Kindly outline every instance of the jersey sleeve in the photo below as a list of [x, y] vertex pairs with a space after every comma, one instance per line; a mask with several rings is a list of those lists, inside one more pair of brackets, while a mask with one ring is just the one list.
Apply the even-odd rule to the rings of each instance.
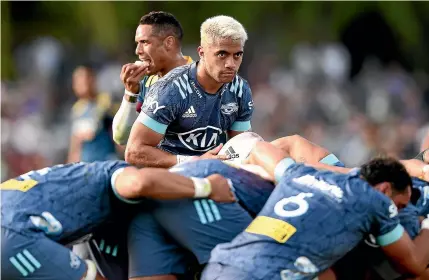
[[230, 130], [239, 131], [249, 131], [251, 128], [251, 120], [253, 112], [253, 104], [252, 93], [248, 83], [242, 79], [239, 83], [243, 82], [243, 86], [242, 90], [238, 90], [239, 105], [238, 116], [234, 123], [233, 123]]
[[393, 201], [382, 194], [377, 192], [372, 199], [371, 203], [375, 217], [375, 225], [373, 234], [376, 238], [377, 244], [381, 246], [386, 246], [391, 244], [395, 242], [401, 238], [404, 232], [403, 226], [399, 223], [398, 210], [396, 206]]
[[276, 181], [280, 182], [281, 180], [289, 178], [293, 178], [297, 177], [302, 176], [309, 173], [314, 173], [318, 171], [314, 168], [310, 166], [300, 163], [295, 163], [292, 159], [290, 162], [289, 158], [285, 158], [280, 162], [276, 168], [275, 173]]
[[125, 168], [129, 166], [128, 164], [124, 163], [120, 164], [118, 164], [118, 165], [114, 170], [110, 178], [110, 183], [111, 189], [116, 198], [120, 200], [119, 201], [123, 202], [127, 204], [137, 204], [141, 202], [143, 200], [133, 200], [122, 197], [117, 191], [116, 186], [116, 180], [120, 173], [121, 174], [124, 170]]
[[164, 134], [169, 124], [172, 123], [180, 112], [180, 108], [183, 100], [180, 93], [174, 85], [174, 83], [156, 83], [151, 88], [144, 100], [143, 106], [138, 118], [139, 122], [160, 134]]

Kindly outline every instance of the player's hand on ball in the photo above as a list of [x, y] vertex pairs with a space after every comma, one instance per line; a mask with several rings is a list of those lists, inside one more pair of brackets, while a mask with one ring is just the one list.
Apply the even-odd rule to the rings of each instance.
[[223, 145], [224, 144], [220, 144], [220, 145], [213, 149], [208, 151], [204, 154], [200, 156], [200, 159], [211, 159], [228, 160], [229, 158], [229, 156], [225, 155], [218, 155], [219, 151], [222, 149]]
[[139, 91], [139, 83], [141, 79], [145, 76], [149, 65], [148, 63], [142, 62], [138, 61], [140, 62], [125, 64], [122, 68], [120, 76], [120, 78], [124, 85], [126, 90], [127, 90], [132, 93], [137, 94]]
[[207, 177], [211, 184], [212, 190], [210, 195], [209, 198], [215, 201], [220, 202], [234, 202], [236, 199], [234, 194], [231, 188], [230, 181], [222, 176], [218, 174], [214, 174]]

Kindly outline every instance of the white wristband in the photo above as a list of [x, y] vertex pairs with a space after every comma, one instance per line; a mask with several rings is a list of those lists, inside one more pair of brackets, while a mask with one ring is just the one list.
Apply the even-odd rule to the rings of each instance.
[[137, 103], [139, 94], [135, 94], [125, 89], [124, 94], [129, 96], [129, 102], [134, 104]]
[[85, 260], [85, 261], [87, 265], [87, 269], [85, 278], [82, 280], [95, 280], [97, 276], [97, 270], [96, 266], [93, 261], [89, 260]]
[[194, 186], [195, 190], [194, 198], [203, 198], [208, 197], [211, 193], [212, 189], [210, 181], [206, 178], [199, 178], [191, 177], [192, 181], [194, 182]]
[[132, 97], [138, 97], [139, 94], [135, 94], [125, 89], [124, 94], [128, 95]]
[[178, 155], [176, 156], [177, 158], [177, 162], [178, 164], [181, 163], [189, 161], [194, 157], [190, 156]]

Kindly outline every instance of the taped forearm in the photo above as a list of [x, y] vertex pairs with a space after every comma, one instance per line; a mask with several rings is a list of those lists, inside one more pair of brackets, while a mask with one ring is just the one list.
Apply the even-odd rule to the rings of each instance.
[[128, 139], [130, 134], [131, 129], [138, 115], [136, 112], [136, 103], [131, 102], [125, 99], [125, 96], [122, 101], [121, 105], [113, 120], [112, 128], [113, 132], [113, 138], [116, 143], [120, 145], [126, 145]]

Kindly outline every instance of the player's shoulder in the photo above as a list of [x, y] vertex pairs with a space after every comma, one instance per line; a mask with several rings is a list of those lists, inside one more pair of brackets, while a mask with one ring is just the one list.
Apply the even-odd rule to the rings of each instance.
[[189, 80], [189, 73], [190, 65], [184, 65], [173, 69], [166, 75], [161, 78], [155, 83], [150, 87], [149, 94], [151, 96], [157, 96], [158, 98], [163, 95], [168, 95], [168, 98], [172, 98], [174, 100], [179, 99], [177, 98], [181, 96], [184, 100], [187, 91], [190, 87]]
[[106, 170], [122, 168], [123, 167], [127, 167], [131, 165], [126, 162], [121, 160], [110, 160], [106, 161], [94, 161], [96, 162], [87, 163], [87, 165], [96, 169], [102, 169]]
[[250, 86], [247, 80], [244, 79], [244, 78], [237, 74], [231, 82], [226, 85], [227, 88], [229, 92], [234, 94], [238, 97], [240, 98], [247, 94], [251, 94], [250, 87]]
[[108, 110], [112, 105], [112, 100], [111, 95], [106, 92], [102, 92], [97, 95], [97, 105], [100, 109], [104, 110]]
[[157, 75], [149, 75], [151, 76], [146, 76], [142, 79], [141, 83], [145, 88], [149, 88], [153, 85], [159, 80], [159, 76]]

